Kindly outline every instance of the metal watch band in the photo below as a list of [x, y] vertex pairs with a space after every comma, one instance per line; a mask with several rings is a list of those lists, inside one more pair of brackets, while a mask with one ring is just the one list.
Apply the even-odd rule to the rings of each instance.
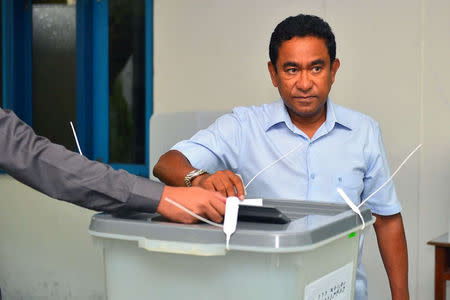
[[208, 172], [204, 171], [206, 170], [200, 169], [195, 169], [187, 174], [184, 178], [185, 185], [188, 187], [191, 187], [192, 185], [192, 180], [197, 177]]

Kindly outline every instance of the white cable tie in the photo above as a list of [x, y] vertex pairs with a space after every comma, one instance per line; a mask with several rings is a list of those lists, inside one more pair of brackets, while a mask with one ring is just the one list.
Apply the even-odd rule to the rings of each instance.
[[79, 144], [75, 129], [74, 128], [72, 121], [70, 121], [70, 123], [75, 139], [80, 155], [83, 155]]
[[290, 154], [302, 146], [304, 146], [304, 144], [302, 141], [301, 143], [292, 149], [276, 160], [265, 167], [256, 174], [247, 184], [244, 188], [246, 190], [247, 188], [253, 180], [267, 169], [271, 167]]
[[226, 236], [226, 250], [230, 250], [229, 245], [231, 235], [235, 232], [237, 224], [239, 205], [240, 200], [236, 197], [232, 196], [227, 198], [226, 203], [225, 216], [224, 221], [223, 230]]
[[403, 166], [412, 156], [412, 155], [422, 147], [422, 144], [419, 144], [403, 161], [396, 170], [385, 183], [384, 183], [375, 191], [371, 194], [358, 205], [358, 207], [362, 206], [363, 204], [377, 193], [388, 184], [399, 171]]
[[419, 144], [403, 161], [396, 170], [390, 177], [386, 182], [385, 182], [375, 191], [365, 199], [357, 206], [354, 204], [342, 189], [338, 187], [337, 191], [342, 198], [343, 198], [346, 203], [354, 212], [358, 214], [361, 219], [363, 223], [363, 226], [361, 230], [365, 228], [365, 223], [360, 211], [360, 208], [363, 204], [377, 193], [389, 183], [399, 171], [408, 160], [412, 157], [415, 152], [419, 150], [422, 146], [422, 144]]
[[165, 197], [164, 200], [174, 205], [185, 212], [194, 217], [204, 222], [217, 227], [223, 228], [223, 225], [213, 222], [199, 215], [188, 209], [182, 205], [174, 201], [169, 198]]
[[360, 211], [359, 207], [354, 204], [346, 194], [339, 186], [337, 189], [337, 191], [351, 209], [359, 216], [361, 220], [363, 225], [361, 229], [362, 231], [365, 227], [365, 222]]

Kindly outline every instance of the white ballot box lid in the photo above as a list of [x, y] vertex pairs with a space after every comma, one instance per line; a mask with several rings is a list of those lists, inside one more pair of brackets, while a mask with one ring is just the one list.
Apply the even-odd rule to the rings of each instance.
[[[273, 224], [257, 222], [238, 221], [236, 232], [230, 238], [230, 250], [272, 253], [284, 253], [313, 250], [341, 237], [346, 235], [350, 238], [354, 237], [354, 232], [359, 231], [362, 227], [361, 219], [345, 204], [328, 203], [293, 200], [279, 200], [263, 199], [263, 206], [275, 207], [289, 218], [290, 222], [286, 224]], [[205, 223], [191, 224], [182, 224], [170, 222], [157, 214], [135, 213], [128, 213], [114, 216], [114, 215], [102, 213], [93, 215], [89, 230], [90, 234], [98, 237], [122, 240], [133, 240], [138, 242], [139, 246], [150, 251], [204, 255], [225, 255], [225, 236], [222, 229]], [[369, 208], [364, 205], [360, 209], [366, 225], [373, 223], [375, 219], [372, 215]]]

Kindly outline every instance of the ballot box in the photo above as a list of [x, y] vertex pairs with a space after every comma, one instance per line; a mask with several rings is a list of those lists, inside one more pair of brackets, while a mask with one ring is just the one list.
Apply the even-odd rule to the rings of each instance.
[[[238, 222], [236, 232], [231, 236], [229, 250], [226, 250], [225, 235], [221, 229], [205, 223], [190, 225], [173, 223], [156, 214], [145, 214], [141, 213], [116, 216], [105, 214], [97, 214], [92, 217], [89, 231], [98, 245], [103, 248], [106, 279], [106, 290], [109, 300], [138, 299], [163, 299], [228, 300], [249, 299], [262, 300], [266, 299], [343, 300], [353, 299], [359, 245], [362, 223], [361, 218], [344, 204], [335, 204], [289, 200], [265, 200], [262, 205], [276, 207], [291, 220], [286, 224], [274, 224], [255, 222]], [[361, 211], [367, 227], [375, 221], [368, 207], [361, 206]]]

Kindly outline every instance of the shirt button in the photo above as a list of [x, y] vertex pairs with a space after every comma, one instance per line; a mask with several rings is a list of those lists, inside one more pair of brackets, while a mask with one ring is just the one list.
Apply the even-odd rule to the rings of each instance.
[[311, 179], [315, 179], [315, 174], [312, 174], [310, 175]]

